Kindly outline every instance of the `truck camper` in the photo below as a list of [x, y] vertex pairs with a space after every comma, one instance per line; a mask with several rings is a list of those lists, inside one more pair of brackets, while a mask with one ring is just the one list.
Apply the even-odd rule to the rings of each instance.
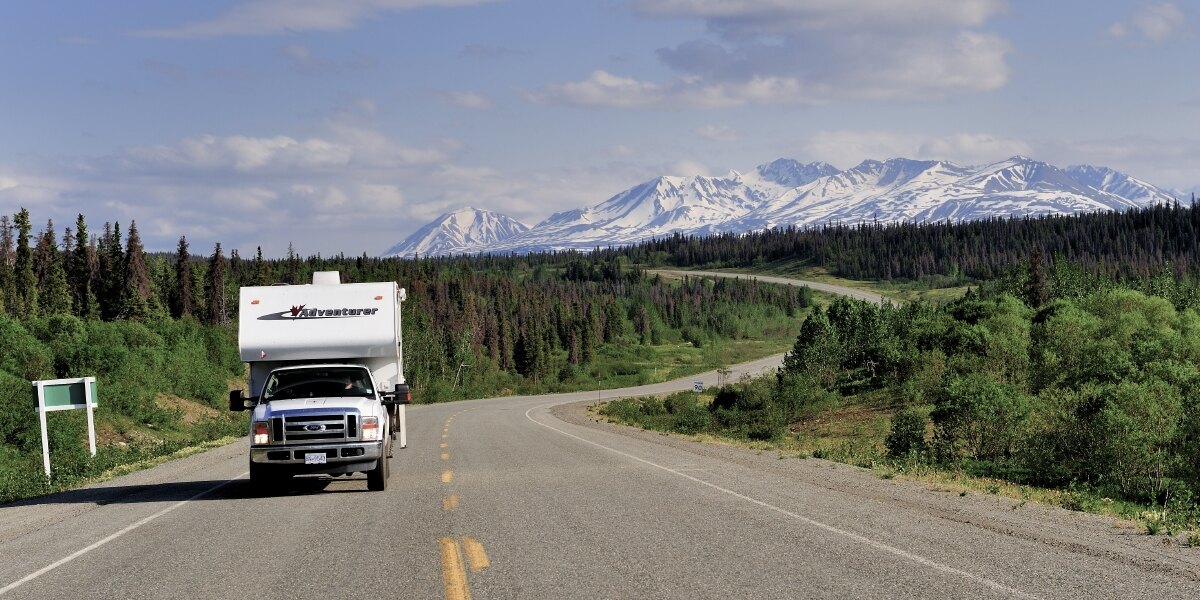
[[251, 410], [249, 467], [251, 483], [260, 488], [285, 483], [292, 475], [366, 473], [369, 490], [386, 490], [392, 446], [406, 447], [405, 406], [411, 399], [403, 374], [401, 307], [407, 293], [395, 283], [341, 283], [339, 272], [316, 272], [312, 284], [241, 287], [238, 347], [243, 361], [249, 364], [248, 394], [241, 389], [230, 393], [230, 410]]

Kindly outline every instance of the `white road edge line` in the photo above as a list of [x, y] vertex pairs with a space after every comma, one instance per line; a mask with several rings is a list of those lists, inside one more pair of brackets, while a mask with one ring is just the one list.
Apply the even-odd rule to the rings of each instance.
[[692, 481], [753, 504], [774, 511], [810, 525], [851, 539], [877, 549], [912, 561], [941, 572], [961, 577], [981, 584], [994, 590], [1029, 600], [1040, 600], [1040, 598], [976, 574], [961, 570], [837, 527], [823, 523], [687, 474], [584, 438], [562, 430], [534, 419], [530, 413], [535, 410], [544, 409], [555, 406], [555, 403], [531, 408], [524, 415], [532, 422], [561, 434]]
[[221, 483], [138, 521], [111, 535], [18, 580], [0, 589], [0, 596], [5, 594], [106, 544], [184, 505], [213, 492], [236, 480], [248, 475], [248, 471], [234, 478]]

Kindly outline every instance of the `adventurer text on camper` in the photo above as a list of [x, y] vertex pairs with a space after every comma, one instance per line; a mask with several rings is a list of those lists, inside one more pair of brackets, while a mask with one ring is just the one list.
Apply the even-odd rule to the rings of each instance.
[[380, 308], [307, 308], [305, 304], [298, 306], [293, 306], [289, 311], [270, 313], [260, 316], [257, 320], [291, 320], [316, 318], [320, 319], [331, 318], [348, 318], [370, 316], [375, 315]]

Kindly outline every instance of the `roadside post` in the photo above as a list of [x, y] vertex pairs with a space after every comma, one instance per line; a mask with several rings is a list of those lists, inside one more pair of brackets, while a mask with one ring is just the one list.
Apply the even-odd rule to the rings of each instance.
[[47, 422], [47, 413], [52, 412], [84, 408], [87, 412], [89, 447], [92, 457], [96, 455], [96, 442], [94, 413], [98, 399], [95, 376], [82, 378], [32, 381], [33, 392], [37, 403], [36, 409], [39, 415], [45, 474], [49, 478], [51, 474]]

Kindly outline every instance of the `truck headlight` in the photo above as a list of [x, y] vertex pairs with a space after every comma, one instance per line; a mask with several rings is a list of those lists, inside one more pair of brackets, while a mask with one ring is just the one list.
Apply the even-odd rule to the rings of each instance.
[[267, 422], [258, 421], [253, 423], [253, 443], [257, 445], [264, 445], [269, 443], [269, 430]]
[[377, 441], [383, 438], [379, 425], [379, 421], [378, 417], [369, 416], [363, 418], [362, 425], [362, 441]]

